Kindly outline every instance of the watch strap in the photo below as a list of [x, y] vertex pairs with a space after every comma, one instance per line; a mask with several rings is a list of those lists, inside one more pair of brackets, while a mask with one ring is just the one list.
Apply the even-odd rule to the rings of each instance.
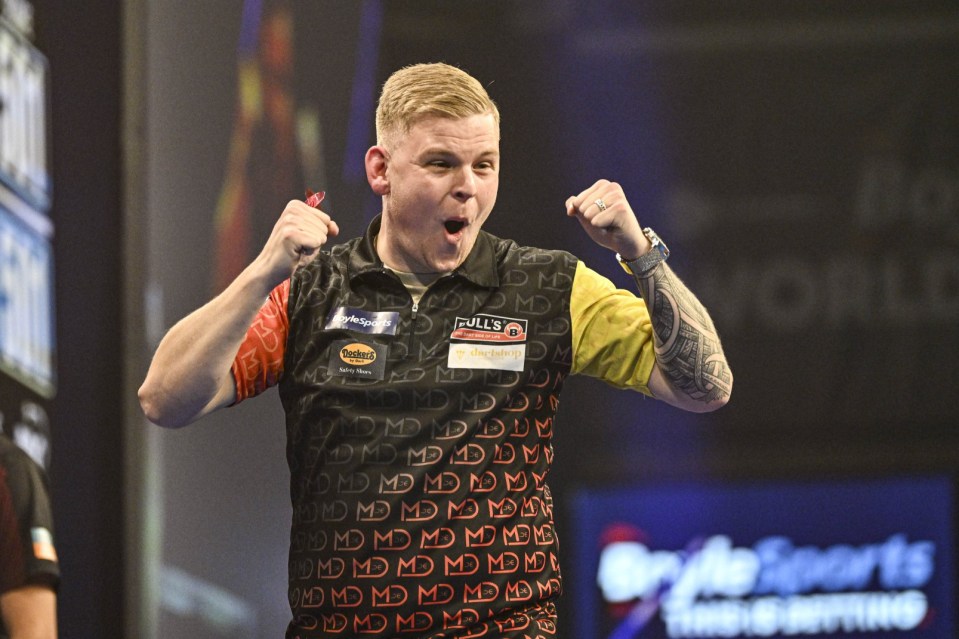
[[636, 258], [627, 260], [617, 253], [616, 257], [626, 272], [636, 276], [644, 276], [648, 273], [660, 263], [665, 261], [669, 255], [669, 250], [667, 246], [651, 228], [647, 227], [643, 229], [644, 235], [650, 240], [651, 248], [645, 253]]
[[630, 260], [626, 260], [617, 253], [617, 258], [626, 272], [632, 275], [643, 276], [653, 269], [657, 265], [665, 261], [665, 256], [659, 251], [655, 249], [651, 250], [637, 258]]

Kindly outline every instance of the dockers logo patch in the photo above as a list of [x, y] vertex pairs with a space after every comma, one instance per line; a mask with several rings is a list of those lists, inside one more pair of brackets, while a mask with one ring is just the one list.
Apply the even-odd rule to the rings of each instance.
[[339, 353], [340, 359], [348, 364], [355, 366], [364, 366], [371, 365], [376, 359], [376, 350], [362, 343], [352, 343], [341, 348]]
[[354, 340], [338, 340], [331, 345], [331, 353], [329, 367], [331, 375], [367, 379], [380, 380], [384, 378], [387, 358], [388, 346], [384, 344], [363, 342]]
[[521, 343], [526, 342], [527, 320], [521, 319], [516, 319], [484, 314], [479, 314], [468, 318], [457, 317], [454, 324], [454, 329], [450, 336], [451, 340], [456, 340], [491, 343]]
[[331, 311], [324, 329], [329, 330], [348, 330], [368, 334], [395, 335], [399, 322], [399, 312], [373, 312], [341, 306]]

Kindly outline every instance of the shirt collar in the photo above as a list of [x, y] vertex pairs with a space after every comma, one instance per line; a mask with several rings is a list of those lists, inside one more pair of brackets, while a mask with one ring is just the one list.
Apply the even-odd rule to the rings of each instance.
[[[495, 288], [500, 284], [495, 262], [495, 253], [493, 247], [493, 236], [481, 230], [472, 249], [462, 264], [452, 271], [453, 276], [459, 276], [479, 286]], [[372, 272], [387, 272], [386, 268], [376, 253], [374, 240], [381, 228], [381, 215], [377, 215], [371, 222], [364, 235], [351, 252], [349, 263], [349, 275], [351, 279]]]

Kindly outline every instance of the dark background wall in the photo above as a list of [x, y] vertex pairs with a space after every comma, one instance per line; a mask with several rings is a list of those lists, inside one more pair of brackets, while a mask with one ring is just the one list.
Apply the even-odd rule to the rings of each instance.
[[123, 548], [123, 356], [121, 323], [122, 291], [121, 149], [120, 145], [122, 38], [120, 1], [100, 0], [78, 3], [41, 0], [34, 2], [36, 46], [50, 59], [50, 128], [54, 198], [51, 214], [56, 234], [54, 239], [58, 338], [58, 392], [51, 415], [53, 452], [51, 479], [63, 580], [59, 607], [62, 638], [123, 637], [124, 591]]

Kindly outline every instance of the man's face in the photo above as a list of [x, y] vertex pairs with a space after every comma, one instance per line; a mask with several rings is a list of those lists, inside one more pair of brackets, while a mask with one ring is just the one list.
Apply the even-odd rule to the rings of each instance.
[[386, 174], [390, 190], [384, 195], [383, 219], [376, 250], [385, 264], [398, 270], [422, 273], [451, 271], [463, 262], [472, 248], [482, 225], [494, 206], [498, 189], [499, 161], [499, 132], [492, 114], [455, 119], [431, 116], [416, 123], [407, 135], [397, 137], [388, 154]]

